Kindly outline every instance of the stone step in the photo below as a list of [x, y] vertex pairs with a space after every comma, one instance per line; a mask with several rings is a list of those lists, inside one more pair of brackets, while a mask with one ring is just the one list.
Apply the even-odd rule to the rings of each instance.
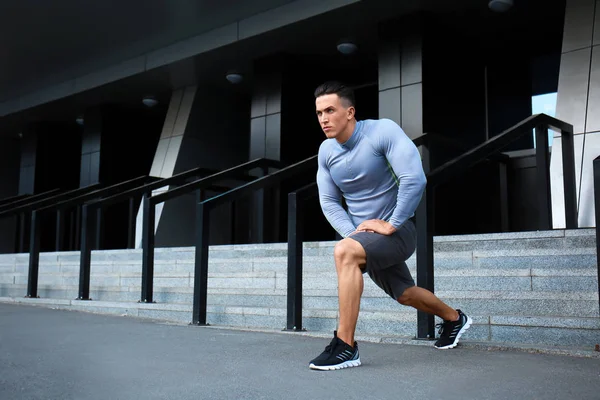
[[[435, 285], [437, 291], [469, 290], [484, 291], [498, 291], [502, 290], [521, 291], [598, 292], [597, 269], [547, 270], [540, 269], [502, 270], [460, 270], [444, 270], [436, 274]], [[215, 289], [287, 289], [287, 274], [270, 271], [209, 273], [208, 286]], [[130, 273], [126, 274], [103, 274], [93, 273], [91, 279], [91, 287], [121, 287], [125, 291], [141, 287], [141, 274]], [[303, 276], [303, 290], [329, 290], [331, 295], [337, 295], [337, 274], [330, 272], [322, 273], [306, 272]], [[193, 287], [194, 278], [192, 273], [163, 273], [154, 275], [154, 287], [180, 288]], [[79, 282], [79, 274], [45, 274], [41, 273], [38, 282], [38, 286], [77, 286]], [[1, 273], [0, 278], [0, 285], [27, 285], [28, 275], [19, 273]], [[379, 291], [365, 275], [365, 282], [368, 287]], [[414, 277], [416, 271], [412, 271]]]
[[[600, 318], [564, 317], [537, 317], [510, 315], [498, 315], [480, 316], [472, 313], [473, 325], [462, 338], [466, 341], [486, 341], [510, 343], [540, 344], [558, 346], [583, 346], [591, 348], [600, 341]], [[150, 318], [182, 323], [190, 323], [192, 307], [186, 304], [147, 304], [119, 302], [0, 298], [0, 301], [17, 302], [81, 311]], [[212, 305], [207, 308], [207, 322], [212, 325], [230, 326], [248, 328], [257, 328], [284, 329], [286, 322], [286, 313], [285, 308], [216, 306]], [[361, 310], [357, 330], [357, 336], [406, 337], [414, 336], [416, 328], [416, 314], [413, 310], [392, 312], [370, 311]], [[337, 327], [337, 310], [304, 310], [303, 315], [303, 328], [319, 332], [330, 332]]]
[[[482, 316], [499, 315], [541, 316], [592, 317], [599, 315], [597, 292], [476, 291], [437, 291], [437, 295], [450, 306], [462, 309], [472, 314]], [[282, 289], [209, 289], [207, 301], [212, 306], [285, 308], [287, 303], [287, 291]], [[361, 301], [361, 309], [367, 311], [396, 312], [400, 309], [405, 309], [377, 288], [366, 285], [364, 294]], [[304, 290], [303, 304], [304, 310], [328, 310], [337, 309], [338, 305], [337, 293], [327, 290]], [[135, 302], [141, 298], [141, 288], [131, 288], [126, 292], [117, 287], [99, 289], [91, 287], [90, 295], [92, 299], [100, 301], [116, 301]], [[154, 293], [154, 301], [160, 304], [191, 304], [193, 300], [193, 288], [166, 288], [156, 287]], [[42, 286], [38, 290], [39, 297], [54, 299], [75, 299], [78, 294], [78, 286]], [[20, 298], [26, 294], [26, 285], [13, 285], [9, 287], [0, 287], [0, 297], [9, 297]]]
[[[566, 269], [570, 270], [596, 268], [596, 248], [575, 248], [573, 249], [535, 249], [519, 253], [507, 250], [481, 251], [468, 251], [436, 253], [434, 259], [434, 268], [436, 272], [461, 269], [473, 270], [510, 269], [528, 269], [551, 270]], [[233, 272], [271, 271], [286, 273], [288, 268], [286, 255], [277, 257], [215, 258], [209, 258], [209, 271], [218, 273]], [[91, 267], [92, 273], [142, 273], [141, 255], [131, 258], [132, 253], [122, 252], [123, 259], [100, 261], [94, 260]], [[195, 267], [192, 253], [187, 252], [176, 255], [188, 254], [189, 258], [176, 258], [168, 260], [156, 260], [155, 265], [155, 273], [192, 273]], [[40, 260], [40, 274], [51, 273], [79, 273], [79, 261], [65, 261], [60, 257]], [[303, 270], [307, 272], [335, 271], [333, 256], [305, 256], [303, 260]], [[26, 259], [21, 262], [0, 262], [0, 274], [15, 272], [28, 274], [28, 263]], [[410, 269], [416, 269], [416, 256], [414, 255], [406, 262]]]

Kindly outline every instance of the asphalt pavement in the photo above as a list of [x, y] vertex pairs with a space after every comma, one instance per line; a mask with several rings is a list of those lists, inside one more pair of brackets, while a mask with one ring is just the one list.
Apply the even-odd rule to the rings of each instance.
[[441, 351], [429, 346], [359, 343], [363, 366], [339, 371], [313, 371], [308, 369], [308, 361], [322, 351], [329, 340], [286, 333], [253, 332], [171, 324], [128, 317], [109, 316], [20, 305], [0, 304], [0, 400], [43, 399], [63, 400], [126, 399], [360, 399], [478, 399], [600, 399], [600, 359], [463, 348]]

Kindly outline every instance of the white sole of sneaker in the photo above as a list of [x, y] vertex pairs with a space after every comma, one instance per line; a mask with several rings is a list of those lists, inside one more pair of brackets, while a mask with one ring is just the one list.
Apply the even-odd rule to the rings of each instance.
[[360, 366], [361, 364], [360, 358], [356, 359], [358, 360], [351, 360], [344, 362], [340, 364], [327, 366], [317, 366], [311, 363], [309, 366], [310, 369], [327, 371], [330, 370], [338, 370], [347, 368], [356, 367]]
[[449, 345], [441, 347], [434, 347], [437, 349], [442, 350], [455, 348], [458, 344], [460, 338], [465, 331], [471, 327], [472, 321], [471, 317], [467, 316], [467, 321], [466, 323], [461, 329], [458, 333], [453, 343]]

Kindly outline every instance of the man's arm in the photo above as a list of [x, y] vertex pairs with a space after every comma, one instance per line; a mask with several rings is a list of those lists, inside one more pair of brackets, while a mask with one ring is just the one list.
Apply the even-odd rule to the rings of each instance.
[[419, 204], [427, 183], [425, 174], [423, 170], [421, 158], [417, 148], [412, 141], [396, 123], [390, 120], [385, 120], [379, 136], [379, 145], [399, 182], [396, 206], [391, 217], [388, 221], [396, 230], [406, 222], [414, 213]]
[[320, 205], [325, 216], [333, 228], [344, 238], [355, 232], [355, 228], [348, 215], [341, 205], [342, 194], [340, 190], [335, 184], [331, 176], [328, 168], [326, 164], [325, 156], [322, 151], [319, 151], [318, 162], [317, 182], [319, 194]]

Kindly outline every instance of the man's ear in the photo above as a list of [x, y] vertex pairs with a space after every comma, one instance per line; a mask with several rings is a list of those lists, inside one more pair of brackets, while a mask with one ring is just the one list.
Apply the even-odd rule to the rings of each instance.
[[350, 120], [354, 118], [355, 114], [355, 108], [352, 106], [347, 109], [347, 116], [348, 120]]

